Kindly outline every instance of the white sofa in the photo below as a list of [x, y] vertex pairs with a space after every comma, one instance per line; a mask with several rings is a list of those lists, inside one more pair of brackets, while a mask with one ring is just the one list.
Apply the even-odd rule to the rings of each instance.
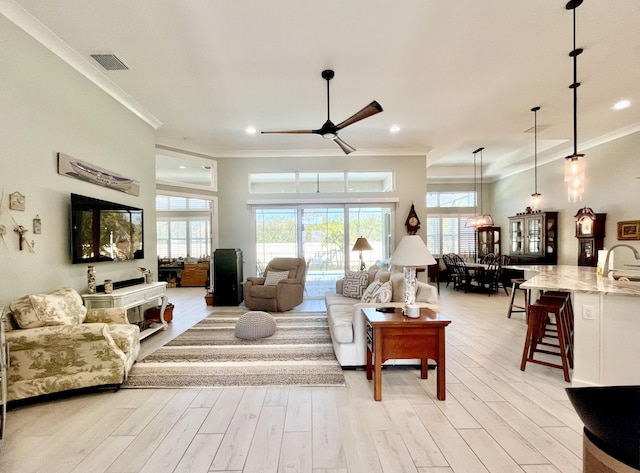
[[[391, 281], [392, 293], [391, 302], [361, 302], [361, 298], [349, 297], [343, 294], [344, 279], [338, 280], [336, 284], [336, 292], [327, 292], [325, 296], [329, 326], [334, 352], [341, 366], [346, 367], [362, 366], [366, 364], [366, 324], [362, 308], [387, 306], [404, 307], [404, 275], [399, 272], [394, 273], [375, 267], [368, 269], [368, 279], [369, 285], [376, 280], [383, 282]], [[417, 281], [416, 305], [438, 311], [438, 298], [436, 288], [428, 284]], [[419, 360], [399, 360], [398, 364], [419, 363]], [[387, 362], [393, 363], [394, 359]]]

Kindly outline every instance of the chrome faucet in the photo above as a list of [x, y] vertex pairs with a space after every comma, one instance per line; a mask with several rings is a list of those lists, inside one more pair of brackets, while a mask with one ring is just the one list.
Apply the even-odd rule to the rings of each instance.
[[626, 247], [632, 250], [636, 260], [640, 260], [640, 254], [636, 248], [628, 244], [616, 244], [611, 247], [607, 252], [604, 264], [603, 271], [603, 276], [608, 278], [609, 272], [609, 258], [612, 250], [618, 247]]

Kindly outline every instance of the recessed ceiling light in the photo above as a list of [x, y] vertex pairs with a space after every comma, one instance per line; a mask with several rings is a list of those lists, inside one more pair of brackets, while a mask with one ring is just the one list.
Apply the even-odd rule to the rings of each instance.
[[186, 166], [182, 165], [181, 166], [180, 164], [179, 169], [186, 169]]
[[396, 125], [392, 125], [394, 126], [391, 126], [390, 131], [392, 133], [398, 133], [400, 131], [400, 127]]
[[625, 109], [629, 107], [631, 103], [629, 100], [624, 99], [617, 102], [613, 107], [614, 110], [621, 110]]
[[253, 127], [249, 127], [245, 129], [246, 133], [252, 135], [256, 134], [257, 130]]

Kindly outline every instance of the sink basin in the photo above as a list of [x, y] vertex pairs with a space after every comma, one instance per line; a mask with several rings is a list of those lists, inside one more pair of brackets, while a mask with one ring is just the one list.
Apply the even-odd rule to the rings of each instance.
[[631, 273], [632, 272], [627, 272], [613, 271], [612, 276], [615, 280], [620, 280], [634, 282], [640, 282], [640, 276], [637, 272]]
[[603, 387], [579, 387], [565, 388], [572, 404], [585, 427], [585, 434], [596, 446], [615, 459], [635, 469], [640, 469], [640, 386], [607, 386]]

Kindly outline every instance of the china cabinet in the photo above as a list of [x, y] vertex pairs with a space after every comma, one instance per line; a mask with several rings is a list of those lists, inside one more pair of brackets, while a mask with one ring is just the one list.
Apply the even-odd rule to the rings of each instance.
[[480, 260], [490, 253], [499, 256], [501, 255], [500, 242], [500, 227], [490, 226], [485, 227], [481, 227], [477, 229], [478, 260]]
[[558, 212], [532, 212], [509, 217], [509, 255], [513, 264], [557, 264], [557, 241], [558, 235], [557, 218]]

